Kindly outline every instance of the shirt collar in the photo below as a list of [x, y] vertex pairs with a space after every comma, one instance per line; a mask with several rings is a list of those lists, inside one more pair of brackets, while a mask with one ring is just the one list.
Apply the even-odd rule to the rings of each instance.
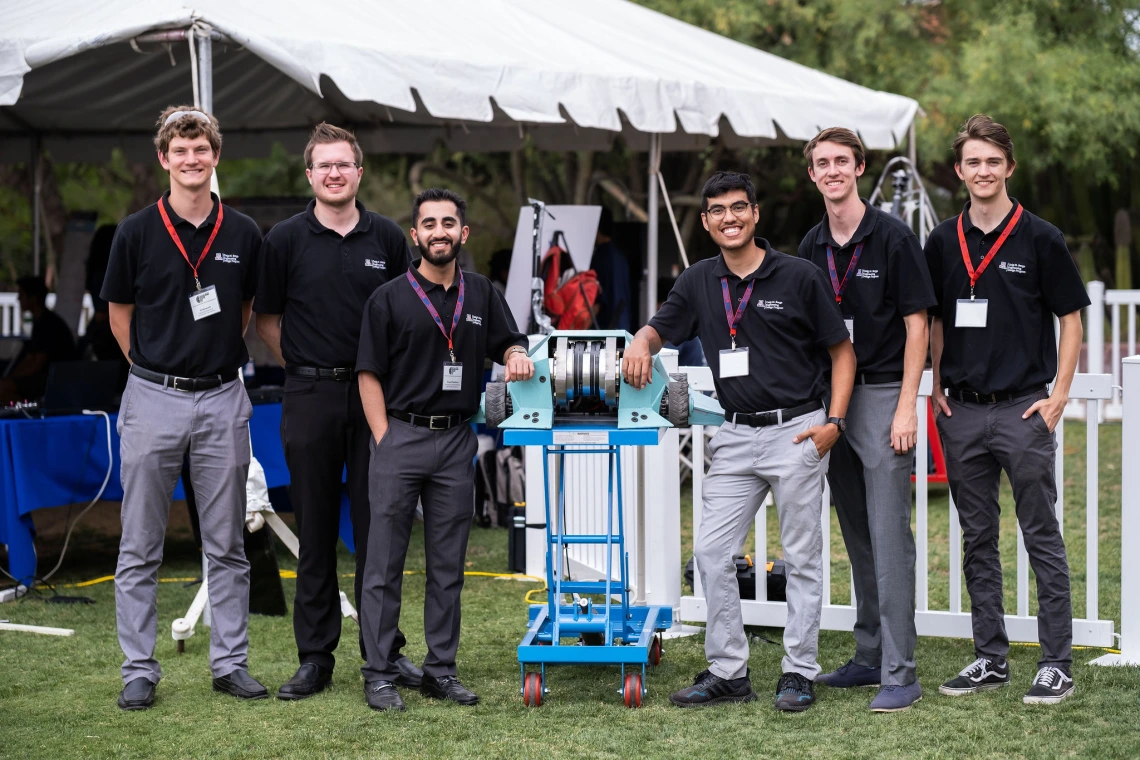
[[[758, 237], [755, 240], [755, 244], [766, 251], [765, 257], [757, 269], [744, 277], [737, 279], [750, 280], [765, 278], [771, 275], [777, 266], [776, 260], [780, 253], [774, 250], [766, 239]], [[717, 257], [713, 272], [716, 277], [738, 277], [730, 271], [724, 259], [723, 252]]]
[[[180, 217], [174, 210], [169, 200], [170, 192], [168, 189], [162, 196], [162, 202], [172, 225], [177, 226], [180, 224], [189, 224], [191, 223]], [[220, 198], [211, 191], [211, 198], [213, 202], [213, 207], [210, 213], [204, 221], [202, 226], [206, 226], [213, 227], [216, 221], [220, 205]]]
[[[433, 282], [424, 277], [418, 270], [423, 258], [419, 257], [412, 261], [408, 271], [412, 273], [416, 280], [418, 281], [425, 292], [429, 291], [435, 288], [444, 288], [441, 284]], [[453, 285], [446, 290], [448, 291], [458, 288], [458, 277], [453, 279]]]
[[[311, 230], [315, 233], [319, 234], [324, 232], [331, 231], [320, 222], [315, 214], [315, 199], [311, 199], [308, 204], [304, 213], [305, 218]], [[355, 206], [359, 214], [358, 222], [349, 235], [364, 231], [368, 231], [371, 227], [371, 218], [366, 209], [360, 201], [356, 198]]]
[[[968, 234], [973, 230], [977, 229], [981, 235], [981, 230], [977, 228], [972, 222], [968, 212], [971, 206], [972, 201], [967, 201], [962, 210], [961, 214], [963, 234]], [[1019, 204], [1015, 198], [1009, 197], [1013, 205], [1007, 214], [992, 232], [1000, 233], [1009, 222], [1016, 210]], [[1024, 212], [1021, 218], [1010, 235], [1015, 234], [1025, 220]]]
[[849, 241], [841, 247], [835, 240], [830, 229], [829, 218], [825, 211], [822, 222], [819, 227], [816, 238], [816, 245], [830, 245], [839, 250], [860, 243], [870, 235], [876, 225], [880, 211], [865, 200], [861, 199], [865, 207], [865, 211], [859, 225]]

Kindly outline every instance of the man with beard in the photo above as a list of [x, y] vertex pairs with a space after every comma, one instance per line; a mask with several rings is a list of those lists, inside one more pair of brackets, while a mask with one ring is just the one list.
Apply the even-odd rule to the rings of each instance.
[[[377, 288], [407, 271], [409, 255], [403, 232], [391, 219], [367, 210], [356, 197], [363, 170], [361, 149], [353, 133], [323, 122], [316, 127], [305, 150], [306, 175], [315, 194], [306, 211], [276, 225], [265, 238], [255, 311], [257, 331], [286, 371], [280, 435], [291, 478], [290, 492], [300, 540], [293, 622], [300, 667], [276, 695], [282, 699], [303, 699], [330, 685], [341, 628], [336, 556], [342, 487], [341, 475], [345, 468], [356, 549], [355, 599], [358, 609], [369, 534], [368, 479], [369, 433], [354, 372], [364, 302]], [[391, 655], [399, 684], [417, 687], [422, 673], [400, 650], [406, 642], [398, 629]]]
[[405, 274], [376, 290], [365, 306], [356, 365], [363, 408], [375, 441], [368, 473], [372, 524], [364, 576], [361, 617], [368, 663], [363, 669], [367, 705], [376, 710], [404, 710], [404, 704], [396, 688], [400, 672], [391, 661], [400, 613], [403, 572], [417, 501], [422, 501], [426, 555], [425, 638], [428, 650], [421, 687], [423, 695], [464, 705], [476, 705], [479, 697], [459, 683], [455, 660], [460, 634], [460, 602], [466, 549], [473, 515], [475, 435], [467, 419], [477, 412], [485, 358], [505, 364], [507, 381], [528, 379], [534, 374], [525, 336], [519, 332], [502, 296], [487, 277], [459, 270], [456, 259], [470, 232], [465, 223], [466, 202], [448, 189], [427, 189], [413, 201], [411, 236], [422, 255]]
[[[705, 649], [710, 667], [697, 675], [692, 686], [677, 691], [669, 699], [680, 708], [755, 700], [749, 677], [748, 652], [733, 554], [739, 551], [770, 489], [774, 493], [788, 574], [785, 655], [776, 691], [776, 710], [806, 711], [814, 700], [812, 683], [821, 670], [817, 664], [818, 633], [823, 603], [821, 500], [828, 453], [842, 430], [855, 372], [855, 354], [824, 274], [813, 263], [775, 251], [765, 239], [754, 236], [759, 215], [754, 187], [748, 175], [718, 171], [702, 189], [702, 222], [721, 251], [720, 256], [696, 263], [681, 275], [662, 307], [625, 350], [622, 375], [635, 388], [645, 387], [651, 375], [652, 357], [667, 340], [678, 345], [699, 336], [712, 373], [717, 394], [726, 411], [724, 423], [710, 444], [711, 466], [704, 484], [702, 519], [695, 552], [708, 607]], [[830, 417], [824, 410], [827, 393], [822, 362], [829, 353], [832, 370]]]

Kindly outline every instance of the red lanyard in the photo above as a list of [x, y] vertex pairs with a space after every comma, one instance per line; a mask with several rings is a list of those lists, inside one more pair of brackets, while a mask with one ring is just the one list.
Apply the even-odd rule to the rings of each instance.
[[749, 301], [754, 286], [755, 280], [750, 281], [747, 287], [743, 297], [735, 313], [733, 313], [727, 276], [721, 278], [722, 291], [726, 316], [728, 321], [732, 343], [732, 349], [735, 350], [736, 346], [735, 342], [736, 330], [736, 326], [740, 321]]
[[191, 262], [186, 250], [175, 229], [164, 206], [163, 200], [161, 197], [157, 203], [159, 211], [168, 232], [183, 257], [192, 269], [197, 290], [202, 290], [201, 284], [198, 278], [198, 270], [201, 264], [206, 257], [220, 229], [223, 219], [223, 206], [219, 201], [217, 218], [212, 232], [196, 264]]
[[845, 274], [841, 284], [838, 279], [833, 250], [829, 244], [827, 247], [827, 260], [829, 269], [829, 273], [835, 295], [836, 303], [840, 304], [850, 278], [856, 268], [862, 252], [864, 244], [862, 242], [857, 245]]
[[407, 279], [428, 310], [433, 319], [448, 342], [448, 348], [452, 363], [456, 362], [453, 347], [453, 338], [456, 327], [459, 323], [464, 301], [465, 292], [462, 272], [457, 265], [456, 270], [458, 272], [459, 284], [458, 297], [452, 321], [450, 334], [445, 330], [442, 320], [434, 306], [412, 273], [410, 267], [406, 272]]
[[1018, 202], [1012, 216], [994, 245], [975, 271], [972, 264], [964, 233], [962, 219], [965, 212], [960, 213], [957, 224], [957, 230], [961, 252], [966, 269], [969, 276], [971, 289], [970, 298], [974, 301], [974, 288], [978, 280], [1007, 239], [1020, 218], [1023, 208]]

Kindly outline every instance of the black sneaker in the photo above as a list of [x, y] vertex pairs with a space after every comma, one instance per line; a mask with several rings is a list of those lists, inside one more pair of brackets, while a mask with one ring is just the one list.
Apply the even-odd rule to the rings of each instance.
[[1075, 685], [1071, 676], [1060, 668], [1052, 666], [1048, 666], [1040, 668], [1030, 689], [1023, 698], [1023, 704], [1057, 704], [1073, 694]]
[[1007, 661], [981, 657], [959, 673], [957, 677], [940, 686], [940, 693], [949, 696], [962, 696], [976, 693], [980, 691], [996, 689], [1006, 686], [1010, 681], [1010, 673]]
[[720, 678], [706, 669], [695, 677], [694, 684], [671, 694], [670, 701], [673, 705], [680, 707], [701, 707], [719, 703], [732, 702], [744, 703], [753, 701], [756, 697], [747, 674], [743, 677], [729, 680]]
[[814, 702], [814, 695], [813, 682], [800, 674], [791, 672], [784, 672], [779, 680], [777, 688], [777, 697], [775, 703], [775, 709], [782, 711], [792, 711], [797, 712], [807, 710]]

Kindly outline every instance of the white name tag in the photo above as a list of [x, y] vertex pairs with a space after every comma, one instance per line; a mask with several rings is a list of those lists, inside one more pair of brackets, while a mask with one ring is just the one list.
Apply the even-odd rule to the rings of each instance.
[[195, 291], [189, 298], [194, 320], [196, 321], [221, 312], [220, 304], [218, 298], [216, 288], [213, 284], [199, 291]]
[[463, 368], [461, 363], [445, 362], [443, 365], [443, 372], [442, 391], [459, 391], [462, 387], [462, 374]]
[[987, 323], [988, 299], [957, 299], [955, 326], [967, 328], [985, 328]]
[[747, 347], [734, 349], [724, 350], [719, 351], [719, 374], [720, 378], [747, 376], [749, 372], [749, 349]]
[[844, 322], [850, 337], [851, 342], [854, 343], [854, 322], [853, 318], [845, 318]]

